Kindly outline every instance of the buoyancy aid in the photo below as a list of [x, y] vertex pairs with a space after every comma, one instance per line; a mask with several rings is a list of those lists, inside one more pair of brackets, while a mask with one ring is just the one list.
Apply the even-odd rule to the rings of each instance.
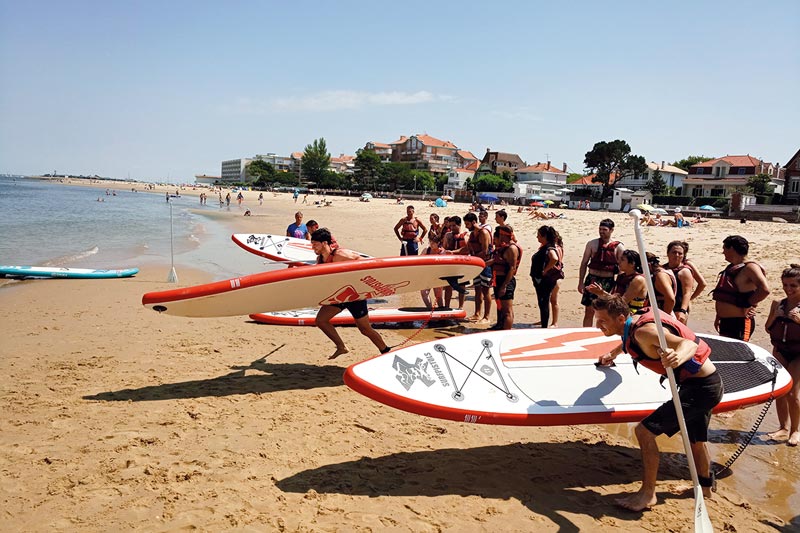
[[671, 269], [665, 268], [661, 268], [658, 272], [653, 272], [651, 277], [653, 284], [654, 291], [656, 295], [657, 305], [659, 309], [663, 309], [665, 299], [665, 295], [660, 293], [656, 284], [656, 275], [661, 272], [663, 272], [667, 274], [670, 280], [671, 286], [677, 302], [677, 279], [675, 275]]
[[681, 262], [678, 267], [674, 268], [669, 267], [668, 263], [665, 263], [662, 267], [672, 272], [674, 280], [675, 302], [674, 308], [676, 311], [680, 309], [688, 309], [689, 302], [686, 302], [686, 306], [683, 305], [683, 288], [679, 273], [684, 269], [690, 268]]
[[778, 313], [768, 330], [773, 347], [788, 359], [792, 356], [796, 357], [800, 355], [800, 324], [788, 317], [788, 312], [792, 310], [787, 308], [788, 299], [784, 298], [779, 304], [777, 311]]
[[599, 243], [598, 248], [592, 256], [588, 266], [589, 270], [593, 270], [607, 272], [614, 274], [618, 273], [618, 263], [615, 252], [616, 248], [620, 243], [620, 241], [610, 241], [605, 244]]
[[[660, 318], [663, 326], [668, 329], [671, 333], [688, 340], [698, 345], [696, 352], [692, 358], [676, 368], [676, 379], [680, 381], [697, 373], [711, 354], [711, 349], [702, 339], [698, 338], [694, 332], [685, 325], [668, 315], [661, 313]], [[667, 372], [660, 360], [648, 357], [641, 349], [635, 339], [635, 334], [638, 329], [647, 324], [654, 323], [655, 318], [652, 310], [648, 310], [633, 323], [633, 317], [629, 317], [624, 330], [622, 348], [624, 352], [630, 354], [635, 364], [641, 363], [645, 367], [665, 377]]]
[[[556, 252], [557, 260], [554, 269], [563, 273], [563, 265], [562, 261], [563, 253], [558, 246], [546, 245], [537, 250], [532, 257], [531, 265], [530, 276], [538, 280], [544, 278], [544, 271], [549, 261], [549, 254], [550, 250], [554, 250]], [[553, 279], [563, 279], [563, 276], [559, 276], [556, 272], [552, 274]]]
[[[638, 276], [644, 276], [636, 271], [630, 275], [620, 274], [617, 276], [615, 286], [611, 293], [613, 295], [623, 296], [634, 279]], [[628, 304], [632, 314], [641, 314], [645, 309], [650, 307], [647, 295], [633, 298]]]
[[402, 225], [401, 229], [401, 233], [402, 239], [407, 240], [411, 240], [415, 239], [418, 235], [418, 226], [416, 218], [409, 219], [405, 218]]
[[518, 255], [516, 260], [515, 271], [519, 269], [523, 251], [521, 247], [517, 244], [512, 242], [506, 245], [500, 246], [491, 253], [494, 260], [492, 267], [493, 273], [497, 276], [506, 276], [510, 270], [510, 266], [505, 257], [505, 253], [511, 245], [517, 248]]
[[749, 300], [756, 291], [740, 292], [735, 282], [736, 277], [743, 271], [747, 264], [754, 263], [759, 266], [764, 274], [766, 273], [763, 267], [758, 263], [754, 261], [748, 261], [735, 265], [728, 265], [724, 270], [719, 273], [718, 281], [716, 287], [711, 291], [713, 300], [722, 303], [731, 304], [740, 308], [747, 308], [751, 307]]
[[491, 241], [491, 233], [484, 227], [480, 227], [478, 232], [470, 231], [467, 243], [471, 255], [484, 259], [488, 259], [488, 255], [492, 250], [492, 246], [490, 245], [486, 255], [483, 252], [483, 247], [478, 236], [481, 232], [485, 231], [489, 236], [490, 243]]
[[322, 255], [318, 255], [317, 258], [317, 264], [328, 263], [332, 263], [333, 261], [333, 257], [338, 249], [338, 245], [336, 248], [331, 247], [331, 252], [328, 257], [326, 261]]

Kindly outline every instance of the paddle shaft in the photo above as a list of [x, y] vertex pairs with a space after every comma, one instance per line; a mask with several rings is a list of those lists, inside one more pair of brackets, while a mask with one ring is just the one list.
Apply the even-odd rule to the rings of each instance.
[[[695, 494], [695, 531], [713, 531], [705, 506], [702, 492], [687, 430], [674, 372], [671, 367], [666, 367], [673, 403], [675, 408]], [[635, 219], [635, 233], [648, 295], [653, 313], [661, 350], [666, 352], [667, 346], [663, 327], [660, 317], [660, 311], [656, 304], [657, 300], [646, 254], [646, 248], [639, 223], [640, 215], [639, 210], [632, 210], [629, 214]]]

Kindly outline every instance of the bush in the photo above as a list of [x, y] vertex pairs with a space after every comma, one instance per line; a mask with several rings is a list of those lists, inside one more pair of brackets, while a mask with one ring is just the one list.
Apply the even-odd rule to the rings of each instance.
[[768, 205], [772, 204], [773, 196], [773, 195], [769, 194], [771, 195], [756, 195], [756, 201], [757, 205]]
[[698, 207], [705, 205], [711, 205], [717, 208], [725, 208], [728, 206], [730, 199], [725, 197], [695, 197], [692, 205]]
[[655, 195], [652, 201], [653, 204], [664, 205], [689, 206], [693, 199], [691, 196], [683, 196], [661, 195]]

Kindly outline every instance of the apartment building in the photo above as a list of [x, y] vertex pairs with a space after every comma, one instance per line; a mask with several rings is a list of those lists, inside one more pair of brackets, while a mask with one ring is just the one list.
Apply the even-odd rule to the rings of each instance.
[[242, 183], [246, 182], [246, 166], [254, 159], [250, 158], [241, 158], [237, 159], [222, 161], [221, 166], [221, 183]]
[[407, 138], [403, 136], [397, 141], [390, 143], [392, 147], [392, 161], [407, 163], [414, 169], [427, 171], [435, 175], [447, 175], [451, 169], [460, 168], [459, 149], [452, 142], [441, 140], [425, 134], [417, 134]]

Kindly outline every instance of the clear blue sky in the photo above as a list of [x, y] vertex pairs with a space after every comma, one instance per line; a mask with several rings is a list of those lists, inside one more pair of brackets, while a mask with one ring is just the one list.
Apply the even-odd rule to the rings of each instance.
[[44, 1], [0, 0], [0, 173], [36, 174], [54, 171], [151, 180], [192, 181], [195, 174], [219, 175], [221, 160], [272, 152], [286, 155], [324, 136], [333, 155], [354, 153], [368, 141], [390, 142], [402, 135], [424, 133], [447, 140], [482, 157], [486, 149], [517, 153], [530, 164], [547, 159], [582, 172], [584, 155], [598, 140], [624, 139], [646, 160], [671, 161], [690, 155], [749, 154], [783, 164], [800, 148], [800, 1], [552, 2], [348, 2]]

